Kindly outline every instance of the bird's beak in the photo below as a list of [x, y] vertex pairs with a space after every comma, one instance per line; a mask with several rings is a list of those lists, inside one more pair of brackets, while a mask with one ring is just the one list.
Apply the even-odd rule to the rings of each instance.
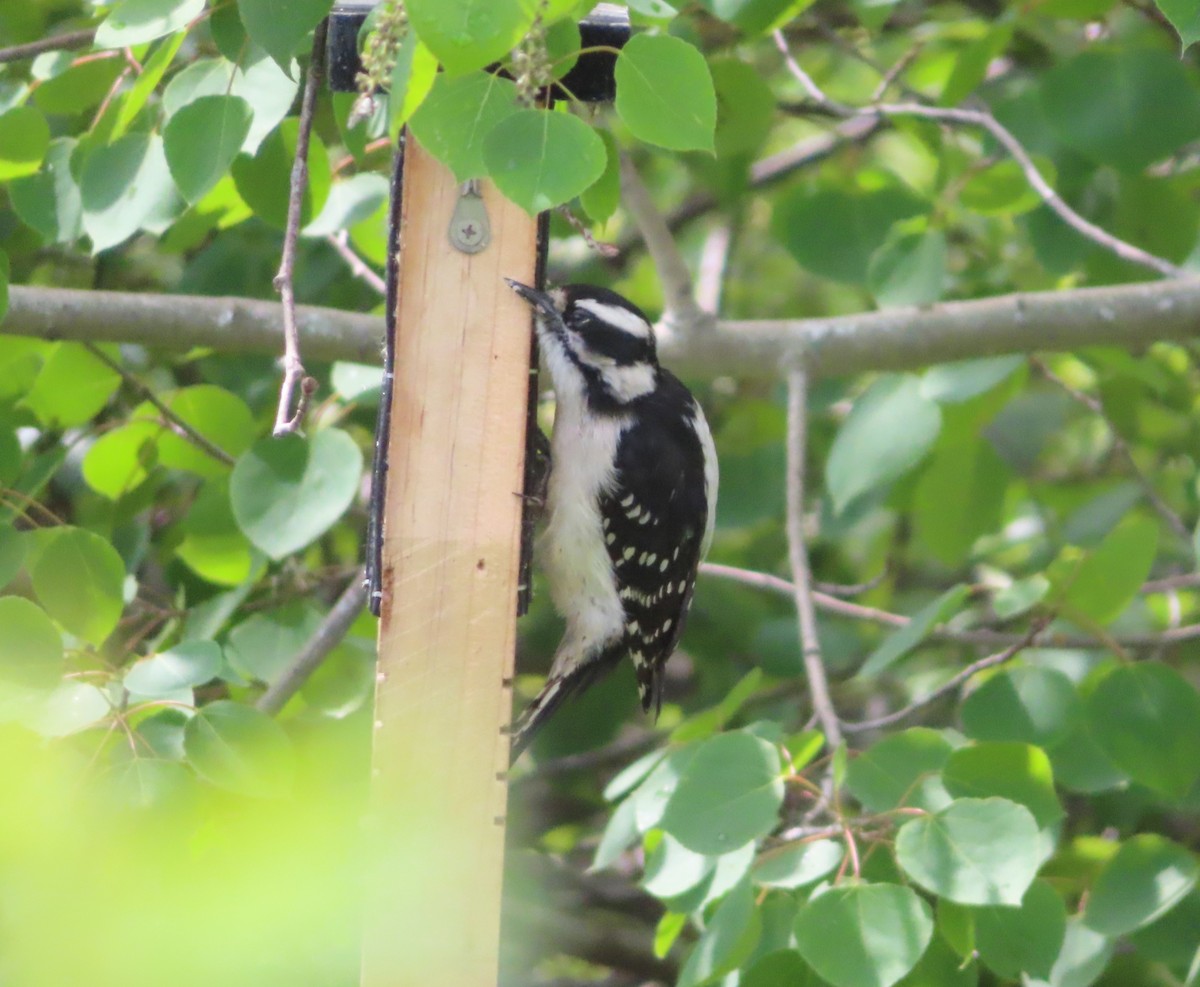
[[510, 278], [505, 278], [506, 283], [520, 296], [536, 308], [540, 308], [549, 315], [558, 315], [557, 311], [550, 296], [522, 283]]

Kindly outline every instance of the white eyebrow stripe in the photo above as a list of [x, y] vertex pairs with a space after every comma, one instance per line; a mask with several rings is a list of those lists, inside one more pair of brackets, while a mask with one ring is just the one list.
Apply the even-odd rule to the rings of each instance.
[[602, 321], [640, 338], [649, 338], [652, 331], [650, 325], [636, 314], [622, 307], [605, 303], [592, 299], [580, 299], [575, 302], [576, 306], [584, 309]]

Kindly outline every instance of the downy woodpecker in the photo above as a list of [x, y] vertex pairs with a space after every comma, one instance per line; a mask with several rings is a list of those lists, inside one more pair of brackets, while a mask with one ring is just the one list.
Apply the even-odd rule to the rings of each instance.
[[509, 279], [510, 286], [534, 307], [537, 337], [554, 386], [556, 402], [545, 529], [538, 546], [553, 602], [567, 624], [543, 689], [517, 720], [512, 731], [512, 759], [516, 759], [538, 729], [568, 696], [581, 691], [628, 656], [633, 661], [643, 710], [661, 709], [664, 665], [679, 641], [692, 598], [697, 568], [712, 538], [718, 482], [717, 461], [711, 433], [700, 406], [680, 380], [658, 365], [653, 327], [638, 308], [611, 289], [573, 284], [544, 293]]

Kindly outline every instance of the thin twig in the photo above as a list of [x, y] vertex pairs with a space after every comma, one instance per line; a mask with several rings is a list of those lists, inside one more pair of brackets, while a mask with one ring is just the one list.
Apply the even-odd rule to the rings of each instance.
[[836, 598], [847, 598], [857, 596], [870, 591], [880, 585], [887, 577], [888, 573], [886, 569], [870, 579], [856, 584], [842, 584], [814, 581], [814, 587], [818, 591]]
[[282, 300], [285, 351], [283, 358], [284, 379], [282, 383], [273, 434], [279, 436], [296, 431], [303, 419], [308, 397], [313, 388], [303, 385], [293, 412], [293, 398], [296, 388], [306, 377], [300, 354], [299, 333], [297, 328], [294, 286], [294, 271], [304, 192], [308, 181], [307, 159], [317, 94], [322, 79], [327, 21], [323, 19], [315, 30], [311, 61], [306, 74], [300, 114], [296, 150], [291, 174], [287, 217], [280, 268], [273, 282]]
[[1046, 620], [1033, 626], [1022, 638], [1003, 650], [971, 663], [938, 688], [900, 709], [881, 717], [855, 722], [843, 722], [845, 733], [853, 734], [883, 728], [905, 720], [911, 715], [942, 697], [958, 690], [960, 686], [981, 671], [1006, 662], [1032, 643], [1045, 626]]
[[[848, 145], [864, 142], [887, 125], [886, 120], [856, 117], [840, 122], [831, 132], [805, 138], [792, 146], [763, 158], [751, 165], [748, 183], [749, 189], [758, 189], [776, 183], [802, 169], [823, 161]], [[691, 221], [717, 208], [720, 204], [716, 196], [708, 192], [699, 192], [690, 196], [668, 214], [665, 220], [670, 231], [675, 232]], [[637, 232], [617, 238], [618, 257], [627, 257], [629, 249], [635, 245]]]
[[[1155, 633], [1117, 636], [1106, 638], [1076, 634], [1046, 633], [1042, 634], [1042, 644], [1049, 647], [1084, 649], [1112, 646], [1133, 649], [1162, 647], [1200, 638], [1200, 624], [1190, 624]], [[896, 628], [905, 627], [911, 622], [911, 618], [880, 609], [853, 603], [815, 591], [811, 595], [815, 606], [822, 611], [853, 619], [864, 620]], [[700, 574], [734, 581], [792, 599], [795, 594], [794, 584], [778, 576], [720, 564], [705, 562], [700, 567]], [[1007, 647], [1024, 640], [1022, 635], [986, 628], [958, 631], [937, 626], [927, 636], [930, 640], [969, 646]]]
[[888, 117], [909, 116], [982, 128], [1004, 147], [1018, 164], [1026, 180], [1046, 205], [1064, 222], [1083, 236], [1123, 260], [1151, 269], [1166, 277], [1182, 277], [1188, 274], [1185, 269], [1116, 237], [1086, 219], [1067, 204], [1042, 176], [1029, 154], [1013, 134], [988, 111], [924, 106], [919, 104], [905, 103], [901, 104], [881, 104], [861, 111], [868, 114], [880, 114]]
[[350, 247], [348, 234], [346, 230], [341, 230], [334, 234], [330, 234], [325, 238], [348, 266], [352, 275], [362, 281], [381, 296], [386, 294], [386, 281], [375, 271]]
[[790, 371], [788, 380], [787, 450], [787, 535], [793, 580], [793, 588], [804, 666], [814, 709], [830, 748], [835, 749], [842, 743], [842, 737], [837, 714], [830, 695], [827, 676], [820, 649], [811, 584], [811, 576], [803, 526], [806, 444], [807, 402], [807, 371], [803, 367]]
[[1058, 375], [1043, 361], [1031, 355], [1028, 362], [1041, 376], [1061, 389], [1074, 401], [1095, 414], [1104, 424], [1109, 433], [1113, 450], [1125, 460], [1134, 479], [1151, 505], [1177, 536], [1190, 545], [1192, 541], [1192, 534], [1180, 516], [1166, 503], [1138, 464], [1129, 445], [1121, 434], [1115, 423], [1107, 413], [1101, 400], [1074, 387]]
[[1195, 588], [1200, 586], [1200, 573], [1192, 572], [1150, 580], [1143, 584], [1140, 591], [1147, 594], [1171, 592], [1181, 589]]
[[707, 318], [696, 303], [691, 278], [675, 240], [636, 169], [628, 157], [622, 154], [620, 165], [622, 199], [630, 215], [640, 232], [657, 271], [662, 287], [665, 307], [664, 320], [668, 325], [681, 323], [691, 326], [701, 325]]
[[212, 458], [228, 466], [233, 466], [236, 462], [235, 458], [200, 433], [157, 397], [153, 391], [136, 376], [112, 359], [93, 343], [83, 342], [83, 346], [95, 357], [120, 376], [124, 382], [157, 410], [163, 418], [166, 426], [181, 438], [192, 443]]
[[96, 31], [95, 27], [83, 30], [61, 34], [20, 45], [0, 48], [0, 64], [34, 57], [45, 52], [80, 48], [92, 44]]
[[348, 585], [299, 652], [257, 701], [256, 709], [271, 716], [277, 714], [294, 694], [299, 691], [328, 655], [344, 638], [348, 630], [366, 605], [367, 591], [363, 574], [360, 569], [352, 577]]
[[1026, 180], [1046, 205], [1068, 225], [1086, 238], [1124, 260], [1153, 270], [1167, 277], [1182, 277], [1187, 273], [1184, 269], [1116, 237], [1087, 220], [1068, 205], [1041, 175], [1031, 157], [1017, 138], [988, 111], [957, 108], [927, 106], [914, 102], [886, 104], [878, 103], [855, 109], [836, 102], [827, 96], [792, 55], [782, 31], [776, 30], [773, 35], [790, 72], [801, 84], [812, 101], [822, 109], [844, 118], [859, 116], [892, 118], [902, 116], [909, 116], [951, 124], [977, 127], [986, 130], [1017, 162]]

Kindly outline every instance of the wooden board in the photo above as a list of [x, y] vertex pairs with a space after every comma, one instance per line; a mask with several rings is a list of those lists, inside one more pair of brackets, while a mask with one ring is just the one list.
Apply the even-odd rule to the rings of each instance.
[[372, 882], [361, 978], [364, 987], [492, 987], [496, 982], [508, 748], [502, 729], [509, 723], [531, 335], [530, 310], [502, 281], [503, 276], [533, 282], [538, 223], [484, 183], [483, 196], [491, 226], [492, 243], [478, 254], [466, 255], [451, 247], [446, 234], [460, 189], [451, 174], [409, 136], [404, 167], [394, 384], [385, 515], [371, 813], [366, 832]]

